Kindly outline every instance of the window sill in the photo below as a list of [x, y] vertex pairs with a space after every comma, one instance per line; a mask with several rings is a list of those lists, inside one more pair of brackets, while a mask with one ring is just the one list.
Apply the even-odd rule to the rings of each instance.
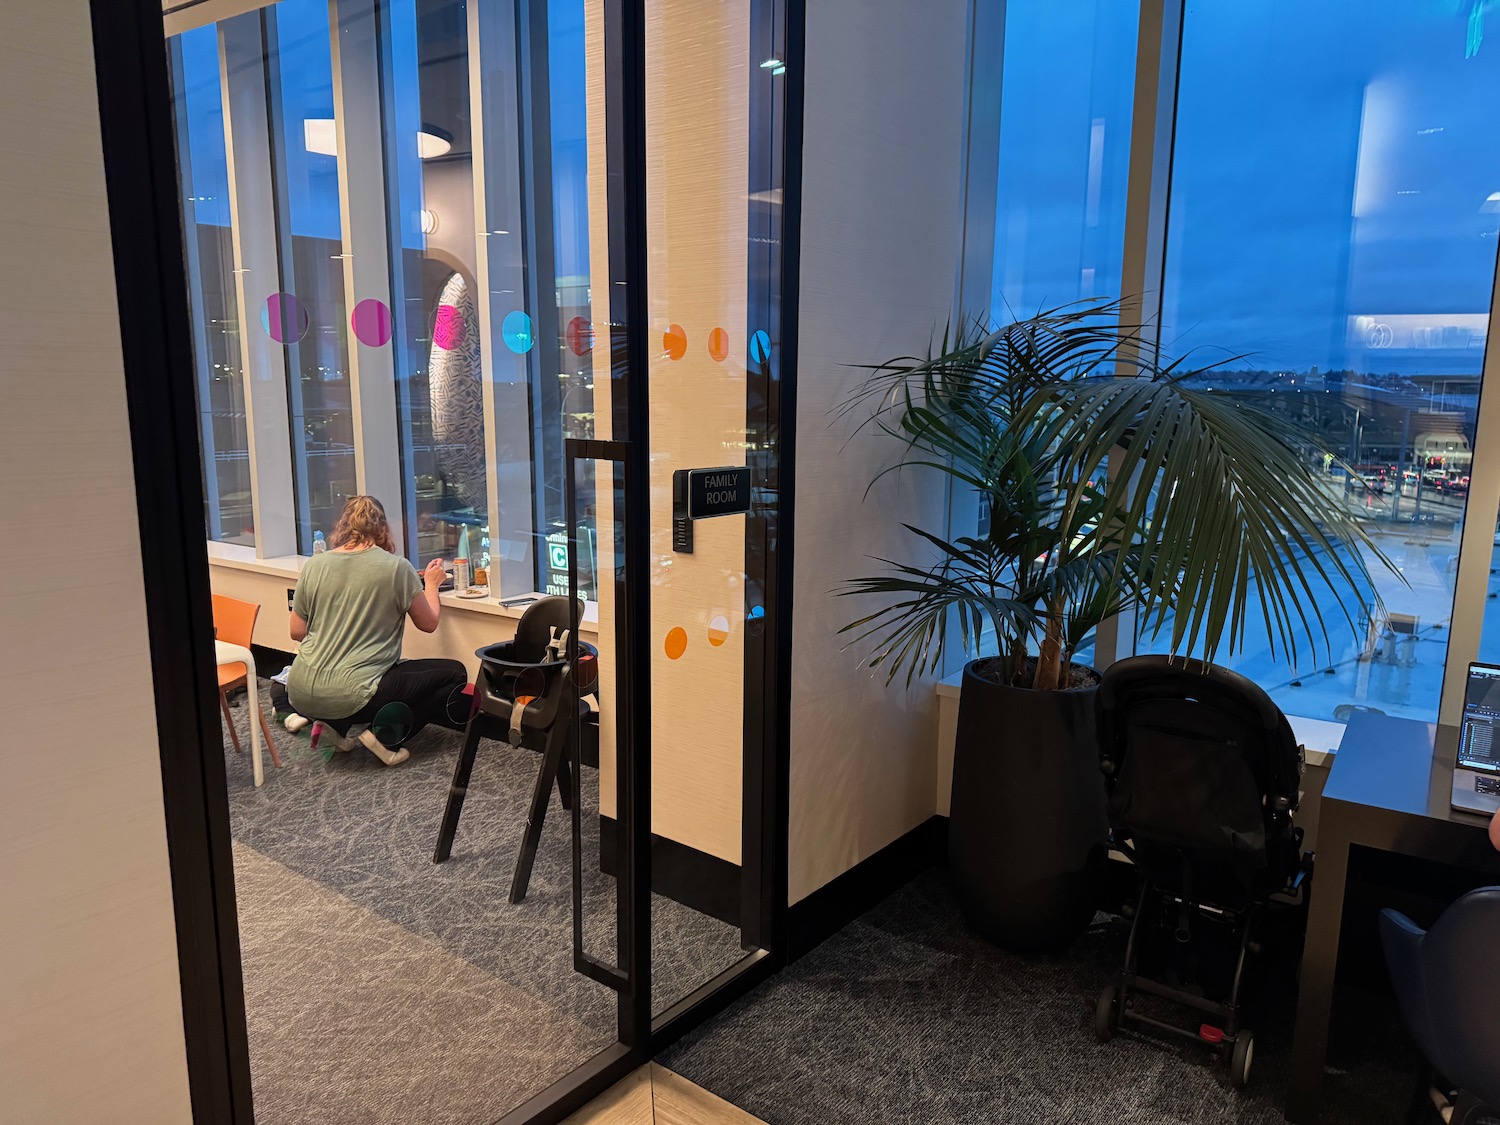
[[[257, 558], [253, 548], [211, 541], [207, 545], [210, 566], [261, 574], [295, 582], [310, 557], [301, 555], [266, 558]], [[487, 597], [480, 599], [461, 598], [451, 592], [440, 593], [440, 602], [445, 610], [460, 613], [474, 613], [519, 620], [525, 612], [526, 606], [502, 606], [497, 599]], [[585, 604], [582, 632], [595, 637], [598, 631], [598, 604], [592, 601]]]
[[[1298, 741], [1304, 745], [1306, 762], [1309, 766], [1326, 767], [1331, 765], [1346, 724], [1292, 715], [1288, 715], [1288, 720]], [[962, 670], [938, 682], [936, 689], [940, 707], [951, 706], [956, 714], [962, 678]]]
[[257, 558], [254, 548], [212, 541], [208, 541], [208, 560], [210, 565], [292, 579], [296, 580], [309, 557], [299, 555], [263, 558]]

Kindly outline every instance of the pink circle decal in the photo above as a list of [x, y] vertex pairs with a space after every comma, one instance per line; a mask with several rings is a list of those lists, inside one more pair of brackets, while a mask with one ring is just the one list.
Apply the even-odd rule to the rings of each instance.
[[261, 318], [263, 329], [278, 343], [287, 344], [299, 341], [307, 332], [310, 322], [308, 313], [295, 296], [289, 293], [274, 293], [268, 297], [262, 309]]
[[708, 348], [711, 358], [716, 362], [722, 362], [727, 358], [729, 351], [729, 337], [727, 331], [721, 327], [716, 327], [709, 333], [708, 342]]
[[368, 298], [357, 303], [351, 315], [351, 327], [357, 339], [368, 346], [377, 347], [385, 345], [391, 337], [391, 316], [389, 308], [381, 300]]
[[450, 304], [442, 304], [438, 306], [433, 332], [433, 342], [439, 347], [449, 351], [455, 351], [461, 347], [464, 337], [464, 323], [458, 308]]
[[566, 334], [568, 346], [576, 355], [583, 356], [590, 353], [594, 345], [594, 332], [592, 324], [587, 318], [580, 316], [574, 316], [567, 325]]

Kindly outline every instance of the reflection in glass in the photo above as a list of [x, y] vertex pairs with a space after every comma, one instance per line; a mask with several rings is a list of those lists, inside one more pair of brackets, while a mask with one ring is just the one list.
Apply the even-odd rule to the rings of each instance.
[[193, 317], [205, 493], [205, 516], [209, 539], [250, 546], [255, 544], [244, 386], [231, 228], [223, 107], [216, 31], [211, 25], [172, 39], [185, 243]]
[[[1339, 721], [1364, 708], [1426, 720], [1437, 716], [1474, 439], [1485, 325], [1495, 265], [1497, 216], [1482, 205], [1500, 179], [1489, 116], [1474, 110], [1500, 98], [1500, 51], [1464, 59], [1462, 27], [1437, 8], [1396, 2], [1292, 6], [1260, 0], [1235, 5], [1190, 5], [1185, 21], [1162, 321], [1163, 348], [1172, 355], [1191, 350], [1206, 383], [1246, 391], [1316, 436], [1305, 455], [1329, 492], [1345, 499], [1406, 582], [1369, 560], [1384, 611], [1369, 590], [1346, 592], [1359, 624], [1352, 638], [1336, 606], [1324, 604], [1334, 651], [1294, 668], [1271, 656], [1266, 638], [1252, 631], [1241, 654], [1219, 660], [1253, 678], [1290, 714]], [[1160, 643], [1143, 636], [1142, 652]]]

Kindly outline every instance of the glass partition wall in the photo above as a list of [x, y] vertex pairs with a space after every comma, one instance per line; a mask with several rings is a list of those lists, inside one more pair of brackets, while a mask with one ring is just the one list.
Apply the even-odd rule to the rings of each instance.
[[[411, 563], [468, 554], [481, 589], [446, 595], [439, 631], [422, 654], [464, 659], [481, 699], [492, 682], [469, 653], [527, 628], [515, 620], [544, 594], [565, 595], [551, 631], [568, 666], [551, 733], [530, 734], [508, 705], [473, 720], [467, 695], [409, 742], [410, 758], [392, 767], [265, 725], [284, 762], [257, 789], [232, 749], [226, 759], [255, 1103], [269, 1120], [521, 1120], [646, 1058], [654, 1040], [714, 1003], [718, 985], [774, 965], [775, 912], [785, 908], [784, 859], [765, 831], [773, 790], [780, 406], [787, 34], [783, 4], [744, 1], [707, 9], [691, 0], [285, 0], [213, 22], [209, 4], [168, 15], [200, 391], [209, 535], [286, 580], [355, 493], [379, 497]], [[687, 550], [676, 536], [677, 479], [693, 469], [714, 472], [721, 510], [695, 520]], [[529, 679], [512, 693], [526, 705], [551, 689]], [[250, 709], [224, 707], [243, 739]]]
[[[1500, 228], [1500, 162], [1484, 107], [1500, 99], [1500, 51], [1473, 35], [1472, 20], [1452, 7], [1398, 3], [1299, 5], [1277, 0], [1228, 5], [1162, 0], [1107, 0], [1066, 8], [1010, 0], [976, 5], [972, 98], [982, 106], [998, 100], [998, 131], [971, 107], [968, 213], [993, 214], [993, 245], [966, 244], [962, 302], [1001, 322], [1085, 297], [1123, 298], [1127, 322], [1147, 324], [1147, 343], [1171, 359], [1186, 354], [1206, 383], [1245, 391], [1307, 431], [1306, 463], [1359, 520], [1399, 573], [1371, 564], [1374, 587], [1341, 592], [1358, 622], [1352, 636], [1331, 604], [1330, 647], [1294, 666], [1252, 627], [1240, 650], [1216, 657], [1264, 686], [1314, 747], [1334, 747], [1341, 723], [1359, 709], [1452, 721], [1459, 696], [1443, 688], [1478, 654], [1500, 645], [1478, 629], [1488, 607], [1496, 498], [1500, 493], [1500, 417], [1487, 425], [1480, 406]], [[1138, 636], [1131, 621], [1102, 632], [1096, 666], [1135, 652], [1160, 651], [1170, 633], [1170, 618]], [[1035, 47], [1053, 43], [1046, 81], [1033, 78]], [[973, 173], [991, 152], [998, 170], [992, 185]], [[1471, 492], [1484, 518], [1466, 522]], [[1004, 59], [1003, 71], [983, 63], [985, 52]], [[955, 522], [973, 518], [955, 502]]]

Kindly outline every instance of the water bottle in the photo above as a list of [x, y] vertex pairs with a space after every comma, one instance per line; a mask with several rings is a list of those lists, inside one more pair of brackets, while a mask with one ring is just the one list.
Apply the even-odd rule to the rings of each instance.
[[314, 556], [323, 553], [327, 550], [327, 544], [321, 530], [315, 530], [313, 539], [312, 552]]

